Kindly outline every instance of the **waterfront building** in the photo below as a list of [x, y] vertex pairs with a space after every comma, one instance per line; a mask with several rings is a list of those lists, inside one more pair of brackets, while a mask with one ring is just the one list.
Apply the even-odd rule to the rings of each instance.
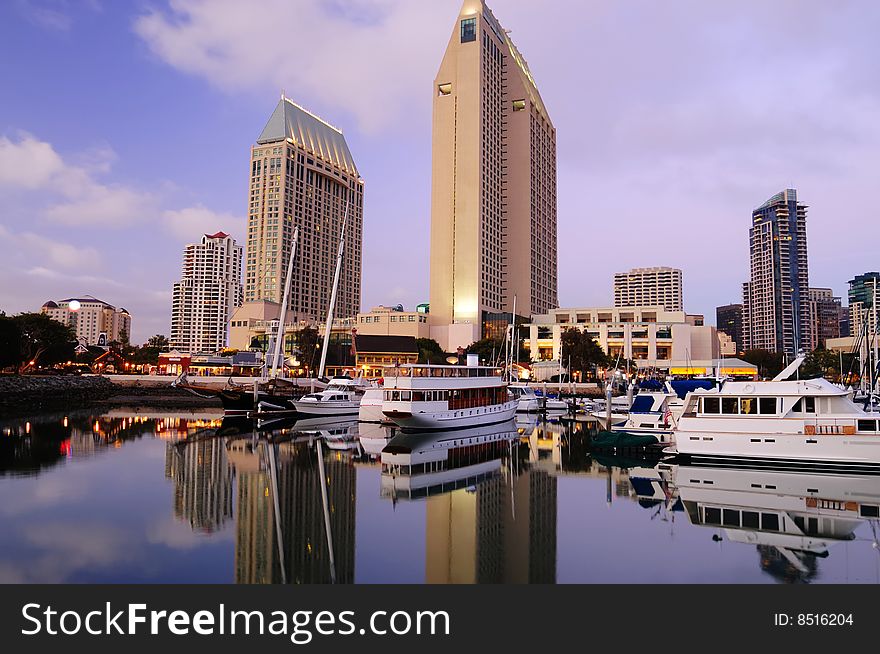
[[651, 267], [649, 268], [635, 268], [626, 272], [614, 273], [614, 307], [660, 306], [667, 311], [683, 311], [683, 293], [682, 270], [668, 267]]
[[741, 304], [732, 304], [716, 307], [716, 327], [719, 332], [728, 335], [736, 348], [742, 348], [743, 342], [742, 325], [743, 309], [743, 305]]
[[429, 315], [422, 311], [405, 311], [401, 304], [394, 307], [380, 306], [371, 308], [368, 313], [358, 313], [357, 318], [358, 335], [410, 336], [417, 338], [430, 338]]
[[835, 297], [832, 289], [826, 288], [810, 288], [808, 292], [812, 330], [812, 349], [825, 348], [828, 339], [836, 339], [841, 337], [840, 328], [841, 298]]
[[720, 344], [715, 326], [695, 325], [683, 311], [666, 311], [660, 306], [645, 307], [596, 307], [555, 309], [547, 314], [533, 316], [531, 323], [527, 326], [528, 338], [524, 343], [529, 350], [533, 361], [559, 361], [561, 354], [561, 336], [566, 329], [575, 329], [589, 333], [612, 359], [620, 358], [636, 360], [638, 367], [668, 370], [694, 367], [692, 362], [716, 360], [720, 355]]
[[215, 353], [227, 346], [229, 322], [233, 312], [242, 302], [242, 247], [229, 235], [221, 231], [213, 234], [204, 234], [199, 243], [190, 243], [184, 247], [181, 280], [173, 284], [173, 291], [170, 346], [184, 353]]
[[92, 296], [78, 297], [57, 301], [48, 301], [41, 308], [41, 313], [65, 325], [72, 327], [78, 341], [85, 346], [106, 346], [111, 342], [128, 342], [131, 334], [131, 315], [123, 308], [118, 308]]
[[720, 345], [720, 356], [725, 357], [735, 357], [738, 353], [737, 347], [735, 342], [727, 333], [720, 331], [717, 332]]
[[807, 205], [798, 201], [796, 189], [786, 189], [770, 198], [752, 213], [752, 225], [749, 231], [750, 255], [750, 280], [743, 285], [743, 350], [762, 349], [794, 356], [800, 351], [809, 351], [814, 341], [808, 293], [809, 285], [806, 222]]
[[358, 333], [354, 336], [355, 354], [354, 366], [367, 377], [382, 377], [384, 373], [384, 367], [418, 363], [419, 355], [419, 349], [414, 336], [377, 335], [366, 335]]
[[247, 243], [244, 270], [244, 303], [232, 319], [236, 321], [279, 319], [295, 226], [299, 228], [299, 239], [293, 271], [292, 289], [287, 322], [326, 320], [344, 216], [348, 210], [343, 259], [334, 314], [341, 318], [352, 318], [360, 311], [364, 180], [360, 176], [342, 131], [297, 104], [283, 95], [250, 152]]
[[465, 0], [434, 82], [433, 90], [430, 294], [432, 337], [447, 351], [466, 346], [484, 336], [484, 324], [494, 319], [510, 322], [515, 296], [518, 316], [542, 313], [557, 305], [557, 243], [556, 132], [528, 64], [483, 0]]

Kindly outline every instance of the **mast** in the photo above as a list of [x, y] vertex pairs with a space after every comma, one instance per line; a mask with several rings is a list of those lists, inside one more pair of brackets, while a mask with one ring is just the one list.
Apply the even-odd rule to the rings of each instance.
[[333, 317], [343, 256], [345, 234], [350, 203], [347, 199], [338, 248], [336, 267], [328, 311], [318, 376], [321, 379], [324, 375], [325, 366], [330, 335], [332, 328]]
[[871, 365], [872, 375], [872, 384], [871, 391], [876, 393], [878, 381], [878, 344], [877, 334], [878, 330], [877, 301], [877, 278], [874, 276], [873, 283], [872, 307], [873, 317], [873, 328], [872, 332], [873, 350], [873, 361]]
[[517, 296], [514, 294], [513, 303], [513, 308], [511, 324], [511, 343], [510, 356], [508, 370], [508, 374], [511, 382], [515, 381], [513, 369], [514, 359], [515, 357], [518, 364], [518, 349], [519, 341], [516, 329], [516, 312]]
[[277, 376], [278, 362], [281, 353], [285, 330], [286, 317], [291, 289], [294, 261], [298, 242], [299, 228], [297, 225], [294, 230], [290, 255], [288, 263], [287, 274], [279, 319], [279, 323], [275, 339], [271, 375], [273, 378]]

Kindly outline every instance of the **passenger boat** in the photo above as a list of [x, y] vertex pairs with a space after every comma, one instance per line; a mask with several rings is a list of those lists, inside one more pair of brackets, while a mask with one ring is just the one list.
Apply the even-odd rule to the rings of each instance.
[[519, 438], [514, 421], [510, 419], [501, 425], [484, 426], [444, 433], [398, 433], [386, 444], [381, 453], [381, 496], [395, 499], [417, 499], [445, 493], [462, 488], [467, 488], [500, 474], [503, 457], [509, 454], [511, 443]]
[[468, 365], [427, 365], [411, 364], [385, 369], [383, 414], [403, 430], [446, 430], [502, 423], [512, 419], [518, 406], [518, 400], [509, 394], [507, 383], [502, 377], [502, 368], [478, 366], [475, 355], [468, 355]]
[[812, 469], [880, 473], [880, 416], [863, 412], [852, 400], [848, 392], [823, 379], [793, 381], [745, 382], [725, 381], [713, 390], [696, 390], [688, 395], [674, 434], [676, 445], [666, 451], [689, 457], [691, 461], [795, 469]]

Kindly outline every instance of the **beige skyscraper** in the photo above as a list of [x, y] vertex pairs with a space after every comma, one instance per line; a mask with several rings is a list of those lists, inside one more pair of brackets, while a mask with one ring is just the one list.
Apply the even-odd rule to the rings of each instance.
[[661, 306], [667, 311], [683, 311], [682, 270], [668, 267], [652, 267], [648, 268], [635, 268], [626, 272], [614, 273], [614, 307], [655, 306]]
[[250, 322], [278, 318], [295, 226], [300, 228], [288, 318], [291, 322], [324, 320], [330, 299], [339, 239], [347, 204], [349, 208], [343, 261], [335, 310], [336, 318], [354, 317], [360, 311], [363, 207], [364, 185], [342, 132], [283, 95], [251, 150], [248, 207], [248, 226], [244, 282], [244, 305], [233, 315], [231, 345], [239, 347], [248, 345], [239, 341]]
[[557, 245], [556, 132], [525, 59], [483, 0], [465, 0], [434, 83], [433, 122], [430, 310], [433, 336], [446, 350], [468, 345], [491, 329], [491, 323], [512, 311], [516, 295], [518, 316], [544, 313], [557, 305]]

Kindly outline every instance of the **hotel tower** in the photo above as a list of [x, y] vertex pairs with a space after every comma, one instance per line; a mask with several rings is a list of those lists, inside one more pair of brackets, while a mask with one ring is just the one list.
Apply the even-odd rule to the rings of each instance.
[[231, 346], [247, 349], [254, 325], [277, 319], [282, 301], [295, 226], [300, 227], [287, 323], [324, 321], [329, 304], [344, 214], [349, 206], [343, 259], [335, 310], [335, 318], [354, 317], [360, 310], [361, 294], [363, 199], [364, 186], [342, 131], [282, 95], [250, 154], [248, 205], [248, 225], [244, 271], [244, 303], [232, 318]]
[[517, 316], [545, 313], [557, 306], [557, 243], [556, 132], [526, 61], [483, 0], [465, 0], [433, 86], [432, 183], [430, 304], [432, 335], [447, 351], [466, 345], [490, 333], [492, 323], [509, 322], [515, 298]]

